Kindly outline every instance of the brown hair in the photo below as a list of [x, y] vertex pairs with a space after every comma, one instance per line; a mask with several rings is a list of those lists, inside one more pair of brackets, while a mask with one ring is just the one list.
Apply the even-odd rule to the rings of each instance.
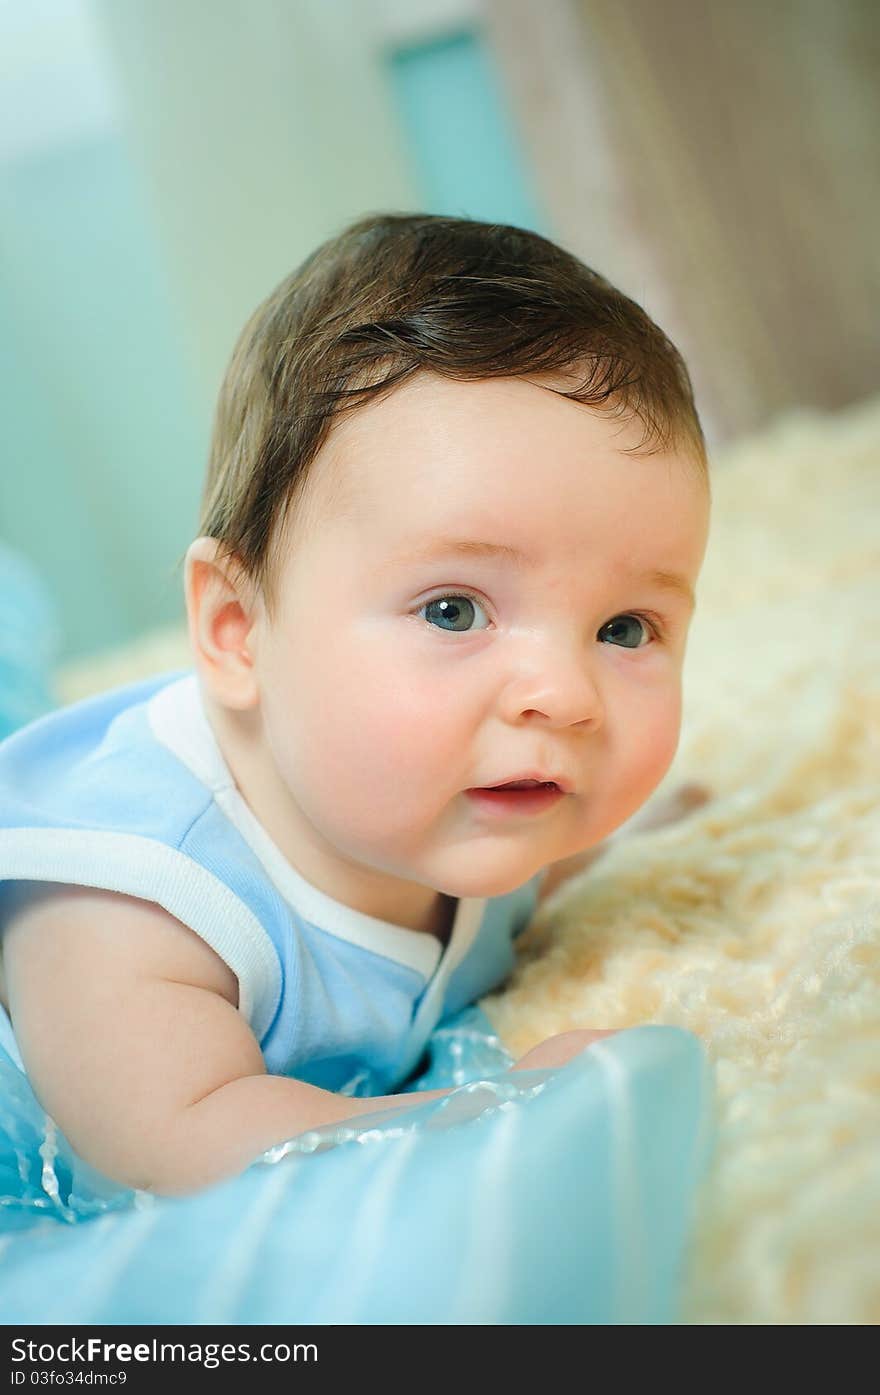
[[582, 385], [561, 395], [616, 414], [633, 413], [646, 428], [637, 452], [684, 446], [704, 473], [707, 455], [687, 369], [677, 349], [641, 308], [577, 258], [536, 233], [508, 225], [424, 214], [375, 214], [360, 219], [320, 246], [255, 310], [239, 337], [218, 398], [199, 532], [217, 539], [272, 601], [271, 548], [278, 524], [302, 499], [309, 470], [335, 419], [393, 388], [421, 369], [464, 380], [587, 367]]

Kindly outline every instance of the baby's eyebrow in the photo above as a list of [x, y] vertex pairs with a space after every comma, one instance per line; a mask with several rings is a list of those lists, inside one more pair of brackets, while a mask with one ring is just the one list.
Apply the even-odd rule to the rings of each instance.
[[[510, 565], [521, 570], [533, 564], [535, 560], [532, 555], [510, 545], [480, 540], [453, 538], [436, 538], [415, 546], [393, 557], [393, 565], [417, 565], [444, 556], [455, 555], [469, 557], [482, 557], [505, 561]], [[662, 570], [649, 570], [641, 573], [632, 572], [632, 579], [677, 594], [695, 609], [695, 598], [691, 585], [683, 575]]]
[[478, 540], [451, 538], [433, 538], [396, 555], [393, 560], [395, 565], [411, 565], [429, 561], [442, 556], [457, 555], [472, 557], [482, 556], [506, 561], [517, 568], [523, 568], [533, 564], [535, 558], [513, 546]]

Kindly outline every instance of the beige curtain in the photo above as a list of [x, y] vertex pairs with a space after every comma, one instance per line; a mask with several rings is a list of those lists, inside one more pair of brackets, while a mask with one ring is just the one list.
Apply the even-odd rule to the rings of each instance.
[[716, 441], [757, 426], [786, 407], [808, 403], [832, 409], [880, 390], [880, 7], [875, 0], [590, 0], [487, 0], [489, 26], [518, 120], [548, 207], [568, 245], [618, 281], [659, 319], [686, 352], [704, 412]]

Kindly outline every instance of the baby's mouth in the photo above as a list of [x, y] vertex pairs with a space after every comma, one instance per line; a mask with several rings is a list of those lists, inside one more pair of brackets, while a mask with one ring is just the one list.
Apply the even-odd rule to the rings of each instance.
[[515, 781], [498, 786], [469, 789], [466, 792], [472, 803], [483, 812], [511, 816], [539, 813], [551, 807], [565, 795], [555, 782], [527, 781]]
[[552, 781], [524, 780], [508, 782], [504, 784], [490, 787], [482, 787], [490, 791], [507, 790], [558, 789], [556, 783]]

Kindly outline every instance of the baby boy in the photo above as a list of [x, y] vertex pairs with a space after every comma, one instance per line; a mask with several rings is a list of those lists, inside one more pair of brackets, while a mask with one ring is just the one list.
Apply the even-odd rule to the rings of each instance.
[[[190, 1191], [242, 1170], [267, 1148], [312, 1127], [420, 1099], [391, 1093], [412, 1077], [435, 1023], [500, 985], [514, 966], [513, 941], [544, 896], [646, 801], [668, 770], [679, 742], [682, 663], [710, 512], [706, 454], [687, 371], [676, 349], [638, 306], [552, 242], [520, 229], [436, 216], [368, 216], [323, 245], [260, 306], [243, 331], [221, 391], [199, 534], [186, 553], [186, 601], [195, 670], [144, 681], [53, 713], [0, 744], [0, 923], [4, 933], [6, 1033], [42, 1104], [86, 1161], [121, 1182], [167, 1194]], [[559, 1065], [599, 1034], [582, 1030], [547, 1039], [517, 1066]]]

